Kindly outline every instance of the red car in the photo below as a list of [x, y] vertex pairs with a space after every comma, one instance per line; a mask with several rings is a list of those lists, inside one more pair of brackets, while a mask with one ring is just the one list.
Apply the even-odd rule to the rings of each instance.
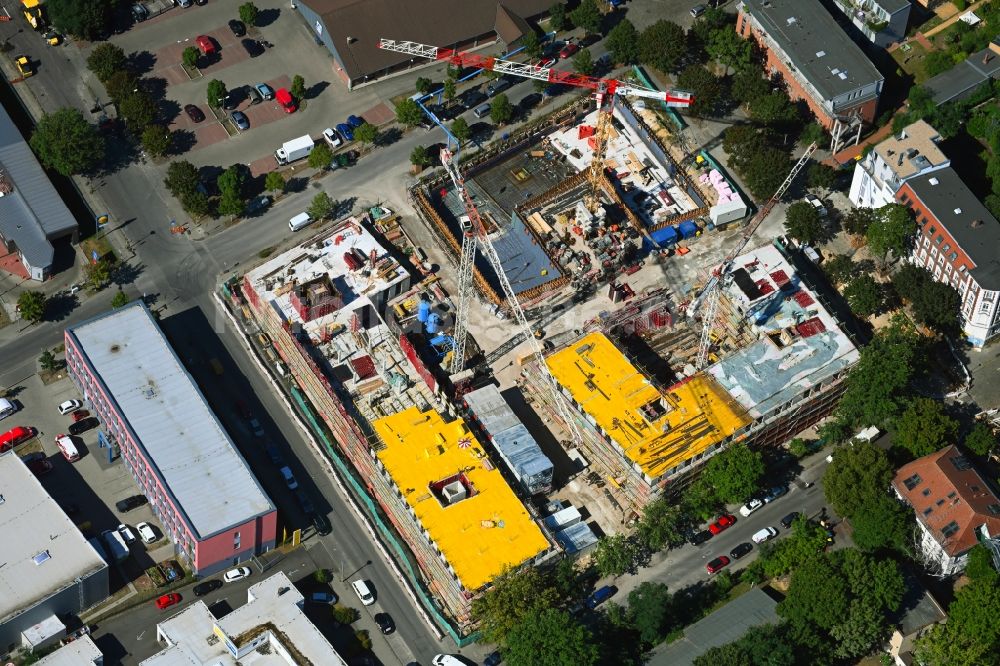
[[730, 564], [730, 559], [725, 556], [719, 556], [706, 564], [706, 569], [709, 574], [713, 574], [716, 573], [726, 566]]
[[216, 47], [214, 41], [209, 37], [205, 35], [198, 35], [195, 40], [199, 48], [203, 54], [208, 55], [216, 52]]
[[552, 66], [557, 60], [553, 57], [549, 56], [541, 59], [538, 64], [539, 67], [546, 68]]
[[297, 109], [297, 105], [293, 97], [288, 90], [284, 88], [279, 88], [275, 94], [275, 99], [286, 113], [294, 113]]
[[176, 593], [169, 593], [163, 595], [156, 599], [156, 605], [158, 609], [163, 610], [177, 604], [181, 601], [181, 596]]
[[734, 515], [723, 515], [719, 516], [715, 523], [711, 524], [708, 529], [713, 535], [717, 535], [729, 527], [736, 523], [736, 519]]
[[77, 422], [81, 420], [90, 416], [89, 410], [82, 409], [78, 409], [71, 413], [73, 422]]
[[579, 50], [579, 46], [575, 43], [570, 42], [565, 45], [559, 52], [559, 57], [562, 59], [567, 59], [571, 57], [576, 54]]

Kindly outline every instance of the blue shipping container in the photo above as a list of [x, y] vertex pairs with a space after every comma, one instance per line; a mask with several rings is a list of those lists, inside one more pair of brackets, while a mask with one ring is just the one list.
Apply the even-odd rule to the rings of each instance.
[[687, 220], [682, 222], [678, 226], [678, 231], [683, 239], [687, 239], [696, 236], [700, 230], [693, 220]]

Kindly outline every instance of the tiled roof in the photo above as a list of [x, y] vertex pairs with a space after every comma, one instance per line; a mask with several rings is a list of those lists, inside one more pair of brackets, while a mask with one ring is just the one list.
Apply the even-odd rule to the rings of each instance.
[[976, 529], [985, 524], [990, 535], [1000, 535], [1000, 498], [956, 446], [952, 445], [941, 450], [918, 459], [900, 468], [893, 480], [893, 485], [898, 492], [913, 508], [919, 521], [924, 525], [950, 556], [956, 557], [972, 548], [978, 542]]

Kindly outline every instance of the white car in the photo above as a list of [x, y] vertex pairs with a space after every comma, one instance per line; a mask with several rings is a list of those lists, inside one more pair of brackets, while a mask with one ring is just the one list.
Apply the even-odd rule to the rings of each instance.
[[371, 605], [375, 603], [375, 599], [366, 581], [361, 579], [351, 582], [353, 590], [364, 605]]
[[342, 142], [339, 136], [335, 130], [331, 128], [327, 128], [323, 130], [323, 137], [332, 148], [335, 148], [341, 145]]
[[764, 501], [754, 498], [756, 499], [752, 499], [740, 508], [739, 512], [742, 516], [747, 517], [764, 505]]
[[68, 400], [63, 402], [58, 406], [58, 410], [61, 415], [65, 415], [70, 413], [82, 407], [82, 402], [78, 400]]
[[146, 544], [151, 544], [157, 541], [158, 539], [151, 525], [146, 522], [142, 522], [136, 525], [136, 529], [142, 541]]
[[778, 535], [778, 530], [772, 527], [766, 527], [755, 533], [752, 537], [752, 541], [756, 544], [761, 544]]
[[433, 657], [432, 662], [433, 666], [465, 666], [465, 663], [453, 656], [445, 654], [438, 654]]
[[223, 579], [226, 583], [236, 582], [251, 575], [251, 570], [247, 567], [241, 567], [225, 572]]
[[806, 202], [813, 206], [821, 217], [825, 217], [828, 213], [826, 206], [819, 198], [812, 194], [806, 194], [804, 198]]

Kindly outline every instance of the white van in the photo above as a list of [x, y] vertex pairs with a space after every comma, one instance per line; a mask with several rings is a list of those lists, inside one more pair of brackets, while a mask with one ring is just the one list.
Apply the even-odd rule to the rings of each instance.
[[360, 580], [353, 581], [351, 585], [354, 591], [363, 605], [371, 605], [375, 603], [375, 598], [365, 580], [358, 579]]
[[116, 530], [106, 530], [102, 535], [115, 561], [120, 562], [127, 558], [130, 553], [129, 549], [122, 535]]
[[11, 415], [17, 411], [16, 407], [13, 402], [5, 398], [0, 398], [0, 420], [6, 417]]
[[80, 459], [79, 452], [71, 437], [64, 435], [56, 438], [56, 444], [64, 458], [69, 462], [74, 462]]
[[309, 214], [304, 212], [295, 216], [289, 220], [289, 227], [292, 232], [297, 231], [305, 227], [313, 221]]

